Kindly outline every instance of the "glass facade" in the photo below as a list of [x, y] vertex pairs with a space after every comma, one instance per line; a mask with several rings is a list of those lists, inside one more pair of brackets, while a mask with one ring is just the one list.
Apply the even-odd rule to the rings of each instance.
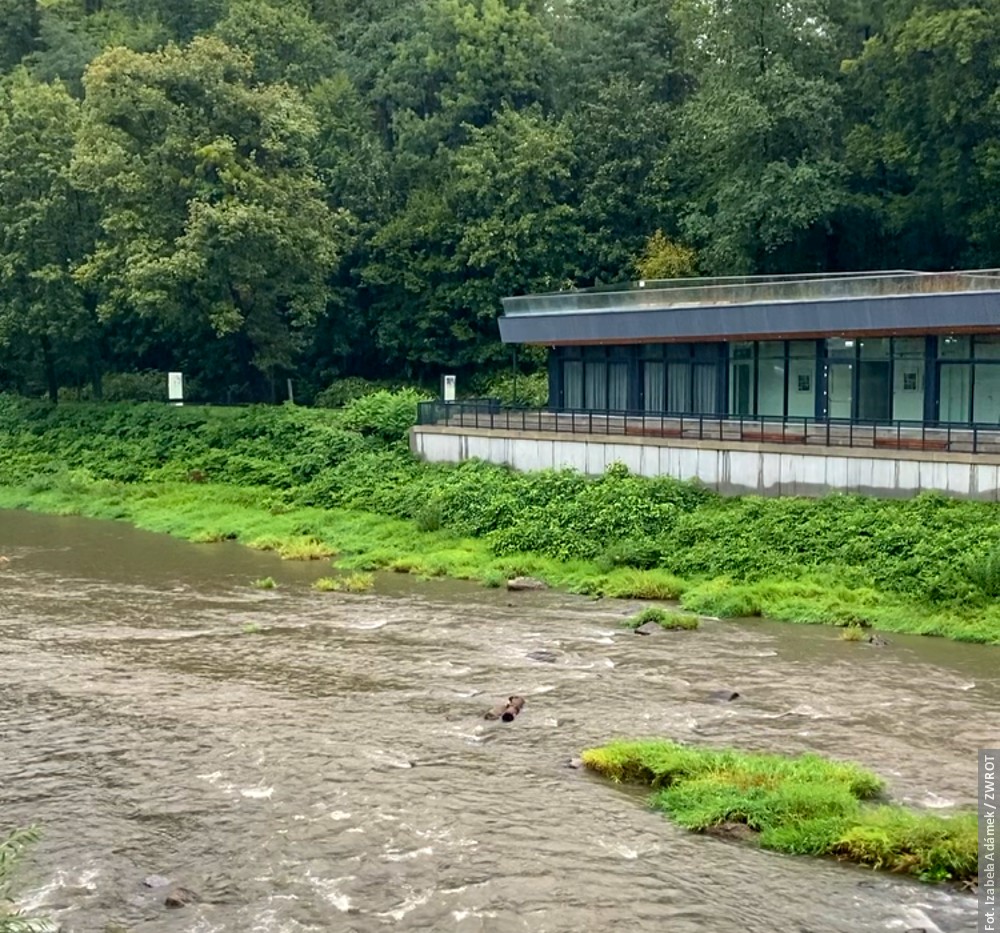
[[818, 340], [651, 344], [631, 346], [560, 347], [552, 354], [552, 384], [560, 393], [553, 401], [560, 409], [688, 415], [719, 415], [866, 422], [914, 422], [1000, 425], [1000, 335], [947, 335], [920, 337], [834, 337]]

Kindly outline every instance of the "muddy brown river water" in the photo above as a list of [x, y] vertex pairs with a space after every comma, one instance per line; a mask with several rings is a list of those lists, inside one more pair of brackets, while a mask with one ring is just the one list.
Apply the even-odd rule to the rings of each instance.
[[[826, 861], [786, 857], [686, 833], [646, 808], [642, 797], [565, 766], [580, 749], [617, 736], [663, 735], [690, 742], [854, 758], [885, 776], [895, 797], [929, 808], [974, 802], [977, 746], [1000, 745], [998, 649], [898, 636], [884, 649], [841, 642], [834, 630], [761, 622], [706, 622], [700, 631], [643, 639], [617, 627], [629, 603], [589, 601], [559, 593], [511, 594], [455, 583], [383, 576], [372, 595], [323, 594], [309, 587], [328, 567], [289, 563], [233, 545], [194, 545], [115, 524], [0, 511], [0, 639], [0, 830], [35, 822], [45, 833], [18, 876], [22, 903], [53, 915], [69, 933], [373, 931], [669, 931], [673, 933], [852, 933], [919, 928], [955, 933], [975, 930], [975, 902], [966, 895]], [[171, 912], [141, 881], [155, 873], [200, 892], [201, 903]], [[513, 691], [527, 696], [525, 711], [512, 724], [485, 722], [483, 711]], [[709, 690], [738, 689], [742, 698], [724, 707], [706, 701]], [[249, 581], [271, 574], [281, 587], [255, 591]], [[525, 657], [540, 648], [555, 653], [554, 664]]]

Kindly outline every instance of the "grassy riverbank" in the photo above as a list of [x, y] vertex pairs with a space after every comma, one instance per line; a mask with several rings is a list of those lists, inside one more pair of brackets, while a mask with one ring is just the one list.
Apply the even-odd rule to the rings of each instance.
[[1000, 507], [927, 495], [903, 502], [834, 495], [822, 500], [722, 498], [692, 483], [636, 477], [619, 467], [594, 480], [566, 470], [521, 474], [479, 462], [450, 467], [417, 463], [404, 442], [417, 402], [413, 393], [380, 394], [359, 399], [340, 411], [266, 407], [239, 409], [175, 408], [158, 405], [46, 405], [0, 396], [0, 506], [128, 520], [140, 527], [200, 541], [235, 540], [291, 558], [333, 558], [339, 567], [364, 571], [388, 569], [428, 576], [451, 576], [499, 586], [509, 575], [536, 575], [555, 586], [595, 595], [679, 600], [688, 611], [722, 617], [761, 615], [796, 622], [862, 626], [1000, 644]]
[[973, 811], [945, 815], [918, 811], [897, 805], [876, 803], [883, 790], [883, 781], [854, 764], [829, 761], [813, 755], [790, 757], [686, 747], [664, 740], [618, 742], [582, 752], [585, 766], [614, 781], [645, 784], [654, 789], [652, 805], [689, 830], [736, 835], [772, 851], [834, 857], [874, 868], [914, 875], [925, 881], [972, 882], [978, 875], [977, 817]]

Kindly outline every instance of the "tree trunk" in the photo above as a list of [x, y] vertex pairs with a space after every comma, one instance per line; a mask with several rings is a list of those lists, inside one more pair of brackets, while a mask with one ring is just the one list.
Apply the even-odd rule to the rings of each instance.
[[58, 401], [58, 395], [59, 389], [53, 352], [50, 338], [46, 335], [42, 335], [40, 340], [43, 356], [44, 366], [46, 379], [50, 401], [55, 405]]

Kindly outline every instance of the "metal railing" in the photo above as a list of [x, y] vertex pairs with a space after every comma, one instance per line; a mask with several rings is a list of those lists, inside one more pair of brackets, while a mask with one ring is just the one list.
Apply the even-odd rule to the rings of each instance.
[[837, 300], [949, 293], [1000, 291], [1000, 269], [962, 271], [927, 273], [902, 271], [847, 274], [798, 275], [762, 277], [649, 281], [610, 288], [585, 289], [503, 298], [502, 302], [505, 315], [568, 313], [591, 311], [634, 311], [683, 307], [704, 307], [802, 301]]
[[935, 423], [908, 421], [873, 421], [795, 417], [613, 411], [534, 409], [503, 406], [495, 398], [456, 402], [423, 402], [418, 405], [418, 424], [493, 430], [680, 439], [685, 440], [788, 444], [814, 446], [1000, 454], [1000, 425]]

